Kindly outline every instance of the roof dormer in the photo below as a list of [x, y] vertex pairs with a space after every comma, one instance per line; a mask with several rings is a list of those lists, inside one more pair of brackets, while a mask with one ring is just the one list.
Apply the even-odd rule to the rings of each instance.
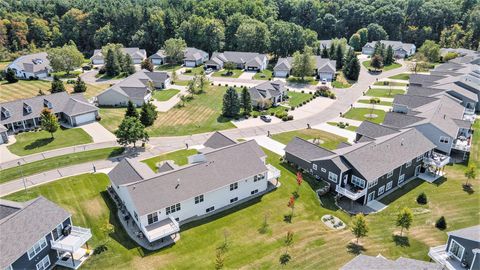
[[4, 107], [2, 107], [1, 110], [1, 112], [5, 118], [9, 118], [11, 115], [10, 111], [8, 109]]
[[33, 111], [32, 110], [31, 106], [26, 103], [23, 103], [23, 108], [26, 113], [29, 114]]
[[47, 107], [48, 109], [52, 109], [53, 106], [51, 102], [46, 99], [44, 99], [44, 107]]

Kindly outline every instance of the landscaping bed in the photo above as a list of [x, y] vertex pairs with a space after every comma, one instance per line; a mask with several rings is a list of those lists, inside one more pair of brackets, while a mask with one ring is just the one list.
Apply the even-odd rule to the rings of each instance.
[[[380, 101], [380, 103], [375, 104], [377, 105], [388, 106], [392, 106], [393, 104], [392, 102], [384, 101]], [[366, 104], [371, 104], [370, 101], [370, 100], [365, 99], [361, 99], [356, 102]]]
[[348, 123], [344, 122], [327, 122], [327, 124], [338, 127], [342, 129], [344, 129], [355, 132], [356, 131], [358, 127], [357, 126], [353, 126]]
[[347, 80], [344, 75], [343, 72], [338, 72], [336, 76], [335, 81], [332, 82], [332, 87], [337, 88], [344, 89], [342, 88], [347, 88], [351, 87], [354, 82], [352, 81]]

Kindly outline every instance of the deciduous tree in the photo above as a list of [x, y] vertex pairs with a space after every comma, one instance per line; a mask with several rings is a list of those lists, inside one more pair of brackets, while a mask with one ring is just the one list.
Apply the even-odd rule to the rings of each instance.
[[408, 230], [410, 227], [413, 221], [413, 213], [410, 208], [405, 207], [397, 214], [396, 226], [401, 227], [401, 232], [400, 236], [403, 236], [403, 230], [406, 229]]
[[349, 45], [356, 51], [361, 51], [362, 48], [360, 35], [357, 33], [356, 33], [352, 35], [349, 40]]
[[426, 40], [423, 44], [419, 49], [419, 53], [423, 54], [430, 62], [438, 62], [440, 58], [440, 46], [433, 41], [431, 40]]
[[298, 52], [298, 51], [294, 53], [293, 58], [292, 67], [292, 71], [295, 76], [300, 77], [303, 81], [305, 77], [305, 76], [309, 76], [313, 74], [312, 73], [315, 67], [315, 61], [313, 56], [312, 49], [309, 47], [305, 47], [304, 52], [302, 53]]
[[58, 120], [54, 113], [50, 110], [50, 109], [47, 108], [43, 109], [40, 115], [41, 126], [43, 130], [44, 130], [50, 133], [52, 140], [54, 137], [54, 133], [58, 130], [59, 126]]
[[130, 117], [126, 116], [123, 120], [118, 128], [115, 132], [117, 138], [117, 142], [121, 145], [126, 146], [132, 143], [135, 148], [138, 141], [146, 142], [149, 140], [149, 136], [145, 129], [145, 126], [141, 123], [139, 119], [135, 117]]
[[141, 62], [141, 69], [144, 69], [149, 71], [152, 72], [154, 71], [154, 66], [149, 58], [147, 58]]
[[186, 48], [186, 44], [184, 40], [180, 38], [171, 38], [165, 41], [164, 50], [168, 60], [171, 63], [178, 63], [182, 61], [184, 57], [184, 52]]
[[80, 67], [83, 62], [83, 56], [81, 52], [77, 48], [75, 44], [72, 42], [61, 47], [53, 48], [48, 51], [48, 55], [47, 57], [53, 70], [57, 72], [62, 71], [66, 72], [67, 75], [76, 68]]
[[371, 59], [371, 66], [376, 69], [376, 70], [384, 68], [383, 67], [383, 58], [379, 55], [374, 55]]
[[351, 230], [356, 239], [357, 244], [358, 244], [359, 238], [367, 236], [369, 230], [366, 221], [365, 216], [361, 213], [355, 216], [352, 221]]

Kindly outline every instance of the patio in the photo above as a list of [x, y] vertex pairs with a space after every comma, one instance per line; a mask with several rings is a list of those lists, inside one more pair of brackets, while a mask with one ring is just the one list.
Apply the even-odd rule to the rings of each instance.
[[338, 198], [337, 196], [336, 202], [338, 207], [350, 214], [354, 214], [355, 215], [359, 213], [367, 214], [374, 213], [377, 211], [367, 205], [365, 205], [361, 204], [346, 197], [342, 197]]

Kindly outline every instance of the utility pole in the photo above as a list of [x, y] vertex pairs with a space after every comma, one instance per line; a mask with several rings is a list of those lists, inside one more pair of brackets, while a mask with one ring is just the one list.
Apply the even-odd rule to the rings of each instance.
[[22, 170], [20, 161], [18, 161], [17, 164], [18, 164], [22, 179], [24, 187], [25, 193], [29, 194], [28, 193], [28, 192], [25, 179], [23, 175], [23, 171]]

